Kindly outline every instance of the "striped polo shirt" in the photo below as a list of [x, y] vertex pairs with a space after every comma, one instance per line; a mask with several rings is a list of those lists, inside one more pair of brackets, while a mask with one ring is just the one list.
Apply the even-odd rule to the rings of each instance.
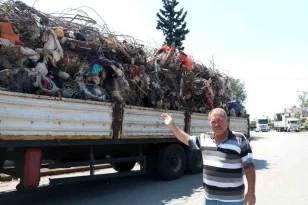
[[196, 136], [190, 136], [189, 141], [189, 146], [193, 149], [201, 149], [203, 160], [203, 184], [205, 192], [205, 197], [210, 200], [216, 200], [226, 202], [236, 202], [244, 200], [245, 185], [244, 182], [244, 169], [250, 166], [254, 166], [252, 151], [248, 140], [243, 134], [235, 132], [229, 130], [229, 134], [224, 141], [217, 145], [214, 134], [212, 133], [206, 133]]

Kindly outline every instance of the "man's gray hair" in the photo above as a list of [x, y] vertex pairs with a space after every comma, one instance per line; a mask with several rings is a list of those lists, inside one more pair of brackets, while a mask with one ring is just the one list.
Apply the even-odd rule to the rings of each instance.
[[208, 119], [210, 119], [210, 115], [214, 112], [220, 111], [223, 117], [226, 119], [228, 118], [227, 114], [225, 110], [221, 108], [214, 108], [214, 109], [210, 111], [208, 115]]

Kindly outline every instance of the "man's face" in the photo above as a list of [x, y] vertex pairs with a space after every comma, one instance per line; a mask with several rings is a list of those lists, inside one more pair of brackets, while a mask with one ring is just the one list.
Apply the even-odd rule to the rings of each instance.
[[216, 135], [220, 135], [224, 133], [227, 130], [228, 126], [228, 119], [223, 116], [221, 112], [218, 111], [213, 113], [210, 116], [210, 125], [212, 130], [215, 134]]

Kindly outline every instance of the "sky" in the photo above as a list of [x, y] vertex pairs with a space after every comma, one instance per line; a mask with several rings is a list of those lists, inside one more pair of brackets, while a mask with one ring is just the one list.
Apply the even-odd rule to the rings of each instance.
[[[308, 1], [300, 0], [270, 0], [249, 1], [239, 0], [193, 0], [194, 4], [188, 0], [179, 0], [178, 10], [183, 7], [188, 13], [186, 18], [187, 27], [190, 31], [184, 42], [185, 52], [193, 56], [195, 60], [199, 60], [207, 64], [213, 55], [217, 67], [233, 77], [241, 79], [245, 84], [248, 96], [245, 106], [252, 119], [263, 114], [272, 117], [275, 112], [280, 112], [285, 108], [298, 105], [297, 91], [308, 90], [308, 41], [308, 29], [307, 25], [308, 15], [306, 11], [308, 7]], [[82, 6], [87, 6], [93, 8], [107, 24], [109, 29], [119, 34], [126, 34], [147, 42], [161, 44], [164, 40], [162, 32], [156, 29], [157, 19], [156, 14], [162, 7], [162, 0], [102, 0], [98, 1], [92, 0], [66, 0], [39, 0], [34, 3], [35, 8], [44, 12], [60, 12], [67, 8], [76, 8]], [[81, 8], [95, 19], [99, 18], [91, 9]], [[33, 5], [34, 0], [22, 0], [29, 5]]]

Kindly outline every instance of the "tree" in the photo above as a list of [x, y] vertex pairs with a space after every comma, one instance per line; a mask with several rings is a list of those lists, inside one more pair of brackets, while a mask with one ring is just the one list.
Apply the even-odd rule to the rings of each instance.
[[180, 3], [175, 0], [162, 0], [164, 10], [160, 9], [160, 14], [158, 11], [156, 15], [158, 17], [156, 29], [161, 30], [162, 30], [165, 37], [165, 42], [163, 43], [169, 46], [174, 42], [177, 49], [182, 50], [184, 50], [183, 43], [181, 42], [185, 40], [186, 33], [187, 35], [190, 31], [186, 28], [187, 24], [185, 20], [185, 19], [187, 15], [187, 11], [186, 10], [183, 14], [183, 9], [182, 7], [179, 11], [175, 11], [175, 7]]
[[301, 116], [299, 112], [297, 112], [294, 117], [300, 119]]
[[300, 94], [298, 94], [298, 98], [300, 105], [301, 109], [302, 108], [308, 107], [308, 91], [304, 91]]
[[233, 95], [237, 96], [236, 97], [242, 104], [245, 103], [245, 102], [247, 98], [247, 94], [245, 86], [245, 83], [240, 80], [241, 79], [231, 78], [231, 88], [233, 92]]

